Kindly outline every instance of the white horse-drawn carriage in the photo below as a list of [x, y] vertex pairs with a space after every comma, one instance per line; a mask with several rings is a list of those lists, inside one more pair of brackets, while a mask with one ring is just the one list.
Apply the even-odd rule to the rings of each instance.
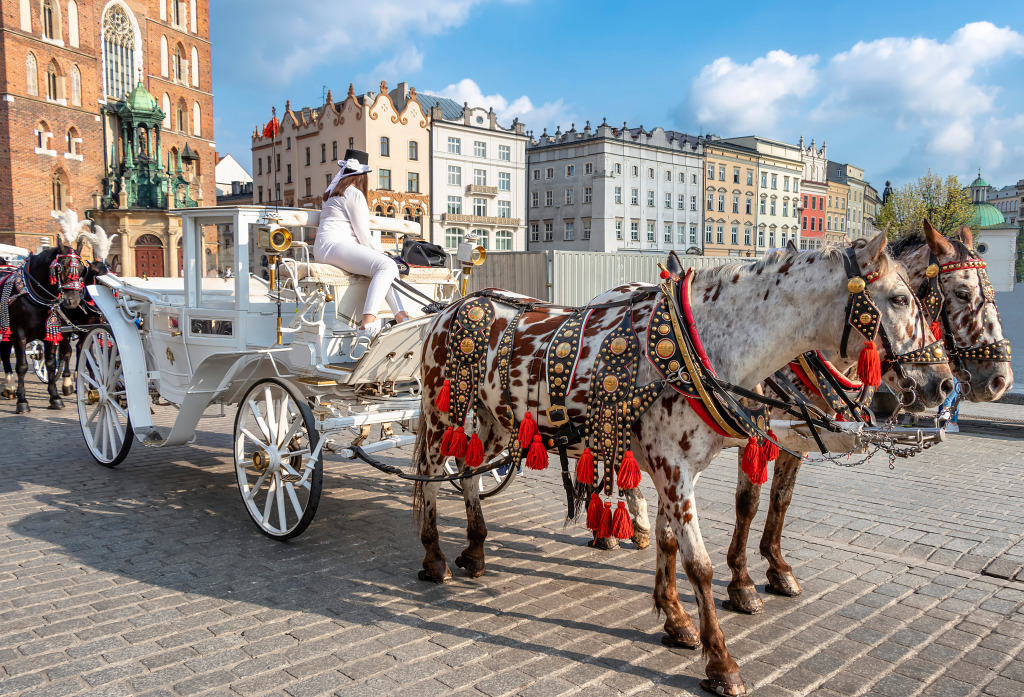
[[[388, 326], [369, 344], [357, 341], [356, 331], [369, 280], [311, 260], [311, 237], [317, 223], [316, 211], [242, 206], [179, 210], [183, 231], [183, 278], [103, 278], [90, 290], [107, 323], [89, 333], [81, 343], [77, 382], [77, 401], [85, 442], [94, 459], [110, 467], [123, 461], [134, 439], [149, 447], [180, 445], [193, 440], [200, 417], [211, 405], [235, 405], [233, 460], [245, 509], [263, 533], [278, 540], [294, 537], [306, 528], [315, 514], [322, 485], [322, 460], [325, 449], [352, 457], [412, 443], [420, 408], [420, 346], [430, 319], [419, 306], [448, 302], [460, 292], [460, 280], [483, 256], [469, 242], [462, 245], [457, 256], [460, 268], [412, 268], [398, 290], [412, 298], [411, 321]], [[419, 234], [418, 223], [373, 217], [374, 233]], [[220, 264], [227, 263], [234, 276], [221, 277], [207, 260], [211, 226], [217, 226]], [[178, 409], [171, 428], [157, 425], [152, 405], [169, 403]], [[379, 437], [370, 437], [374, 425], [380, 426]], [[382, 307], [385, 324], [391, 315]]]

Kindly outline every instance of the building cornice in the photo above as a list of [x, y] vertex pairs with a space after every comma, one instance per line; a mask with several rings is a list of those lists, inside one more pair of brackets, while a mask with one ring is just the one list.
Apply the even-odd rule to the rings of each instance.
[[20, 30], [9, 27], [2, 27], [0, 31], [1, 32], [29, 40], [49, 49], [53, 49], [87, 58], [94, 60], [99, 60], [99, 55], [94, 55], [86, 52], [80, 47], [76, 48], [65, 45], [59, 45], [53, 42], [31, 34], [28, 34]]

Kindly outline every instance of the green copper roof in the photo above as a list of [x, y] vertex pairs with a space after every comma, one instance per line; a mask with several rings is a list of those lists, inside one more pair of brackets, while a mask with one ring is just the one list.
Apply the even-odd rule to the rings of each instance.
[[971, 187], [987, 187], [988, 183], [979, 175], [977, 179], [972, 182]]
[[1005, 225], [1005, 219], [1002, 213], [996, 207], [991, 204], [986, 203], [974, 204], [975, 210], [975, 215], [972, 221], [972, 227], [986, 228], [1001, 227]]
[[134, 113], [151, 113], [160, 111], [159, 105], [155, 97], [152, 96], [140, 81], [132, 91], [126, 96], [125, 101], [124, 109]]

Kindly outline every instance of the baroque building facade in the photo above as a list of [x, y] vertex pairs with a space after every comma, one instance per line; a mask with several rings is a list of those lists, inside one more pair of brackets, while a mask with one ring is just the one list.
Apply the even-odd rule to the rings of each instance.
[[[4, 64], [0, 90], [0, 241], [33, 249], [53, 244], [56, 229], [49, 212], [68, 208], [87, 213], [118, 237], [109, 260], [118, 274], [177, 275], [176, 243], [180, 241], [180, 224], [166, 209], [213, 202], [213, 111], [207, 0], [19, 0], [3, 3], [0, 38]], [[211, 186], [204, 193], [203, 172], [210, 174]]]
[[827, 167], [827, 195], [825, 237], [826, 242], [843, 243], [847, 238], [852, 239], [848, 234], [847, 225], [849, 210], [850, 185], [848, 177], [848, 169], [846, 165], [828, 160]]
[[614, 128], [604, 122], [592, 129], [589, 122], [578, 132], [573, 124], [567, 132], [544, 133], [527, 145], [528, 171], [528, 247], [532, 250], [554, 249], [605, 252], [623, 251], [700, 253], [700, 243], [703, 143], [698, 137], [664, 129]]
[[729, 142], [754, 150], [758, 155], [754, 212], [756, 221], [755, 253], [758, 257], [769, 250], [784, 247], [790, 240], [799, 245], [799, 185], [803, 169], [801, 153], [796, 146], [755, 136], [730, 138]]
[[705, 163], [703, 168], [704, 220], [703, 253], [709, 256], [757, 256], [757, 249], [755, 240], [758, 170], [760, 155], [756, 148], [742, 144], [735, 139], [723, 140], [710, 134], [704, 140]]
[[[417, 99], [415, 89], [402, 82], [391, 92], [382, 80], [379, 91], [356, 95], [351, 83], [345, 100], [335, 103], [329, 90], [324, 105], [293, 110], [289, 100], [279, 120], [280, 126], [274, 137], [268, 129], [257, 129], [252, 136], [253, 204], [269, 203], [319, 209], [326, 189], [338, 169], [337, 161], [351, 148], [367, 152], [371, 169], [368, 201], [372, 214], [415, 221], [427, 228], [430, 218], [429, 118]], [[385, 236], [382, 241], [386, 246], [395, 244], [393, 238]]]
[[447, 98], [418, 94], [417, 99], [430, 117], [430, 199], [436, 202], [431, 214], [430, 228], [423, 233], [434, 243], [455, 250], [468, 232], [476, 235], [478, 244], [489, 251], [521, 251], [526, 249], [525, 223], [526, 181], [526, 135], [524, 125], [515, 118], [508, 128], [500, 126], [493, 110], [461, 105]]
[[827, 184], [827, 144], [823, 142], [822, 148], [818, 149], [813, 138], [809, 147], [805, 145], [802, 135], [800, 141], [803, 164], [803, 178], [801, 184], [801, 238], [799, 248], [804, 249], [821, 249], [825, 240], [825, 232]]

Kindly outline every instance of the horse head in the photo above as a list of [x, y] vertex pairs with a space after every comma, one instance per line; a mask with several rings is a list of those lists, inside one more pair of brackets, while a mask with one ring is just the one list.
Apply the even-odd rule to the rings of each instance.
[[[847, 258], [856, 260], [856, 268], [846, 263], [849, 294], [841, 350], [847, 350], [847, 338], [856, 331], [864, 341], [863, 351], [869, 353], [875, 347], [881, 355], [881, 365], [893, 374], [888, 380], [903, 394], [902, 400], [915, 408], [934, 407], [941, 403], [955, 387], [947, 362], [948, 356], [932, 334], [927, 315], [917, 297], [905, 271], [887, 252], [887, 235], [882, 233], [870, 240], [857, 239], [846, 252]], [[860, 373], [870, 361], [862, 354], [857, 366]]]
[[57, 236], [57, 246], [43, 254], [51, 259], [48, 264], [48, 287], [52, 294], [59, 297], [61, 305], [68, 309], [74, 309], [78, 307], [81, 301], [81, 295], [83, 288], [82, 275], [83, 271], [80, 251], [84, 241], [79, 239], [77, 247], [67, 244], [62, 236]]
[[956, 237], [946, 238], [926, 220], [924, 225], [927, 254], [923, 246], [914, 260], [924, 282], [921, 294], [932, 311], [946, 348], [958, 377], [970, 387], [964, 390], [966, 397], [973, 401], [984, 402], [999, 399], [1013, 383], [1009, 343], [1003, 336], [993, 289], [985, 269], [985, 263], [974, 249], [972, 232], [968, 226], [963, 226]]

